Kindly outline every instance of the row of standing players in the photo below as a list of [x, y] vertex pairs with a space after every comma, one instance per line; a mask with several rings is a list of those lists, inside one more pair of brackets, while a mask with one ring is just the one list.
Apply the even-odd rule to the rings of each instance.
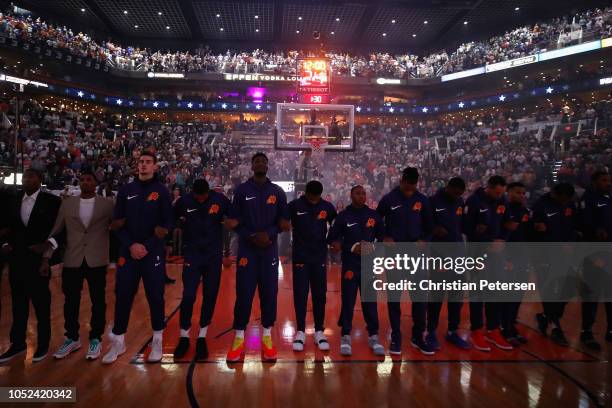
[[[573, 186], [561, 183], [538, 200], [531, 211], [525, 205], [525, 187], [519, 183], [507, 184], [501, 176], [491, 176], [486, 186], [475, 191], [464, 204], [465, 182], [456, 177], [430, 198], [417, 191], [419, 175], [416, 168], [405, 168], [399, 185], [382, 198], [376, 210], [366, 207], [366, 190], [360, 185], [351, 189], [351, 204], [337, 215], [334, 206], [321, 198], [323, 187], [318, 181], [308, 182], [305, 195], [287, 204], [285, 192], [267, 178], [268, 158], [262, 153], [255, 154], [251, 161], [253, 176], [236, 189], [232, 203], [224, 195], [210, 190], [205, 180], [196, 180], [192, 194], [182, 197], [173, 209], [167, 188], [155, 179], [156, 156], [143, 152], [138, 161], [138, 180], [121, 187], [114, 207], [106, 205], [105, 213], [88, 220], [85, 235], [95, 222], [116, 232], [120, 245], [115, 284], [116, 299], [113, 326], [109, 336], [112, 344], [101, 361], [112, 364], [126, 350], [125, 337], [132, 305], [141, 278], [149, 306], [153, 336], [148, 362], [162, 361], [162, 338], [164, 327], [164, 239], [174, 225], [183, 229], [184, 244], [183, 295], [180, 307], [180, 338], [174, 354], [177, 359], [185, 355], [190, 347], [190, 331], [197, 288], [202, 280], [203, 299], [196, 345], [197, 360], [208, 356], [206, 337], [216, 304], [222, 267], [223, 225], [238, 235], [234, 321], [234, 339], [226, 357], [228, 362], [240, 361], [245, 355], [244, 334], [249, 321], [255, 289], [259, 292], [262, 327], [262, 355], [265, 360], [276, 360], [277, 354], [271, 331], [276, 319], [278, 283], [278, 234], [293, 228], [293, 290], [296, 321], [295, 351], [304, 350], [307, 300], [311, 291], [314, 317], [314, 343], [322, 351], [330, 350], [324, 331], [327, 277], [326, 262], [328, 249], [341, 252], [341, 312], [337, 323], [341, 328], [340, 354], [352, 355], [351, 334], [354, 307], [361, 284], [361, 243], [378, 241], [411, 242], [423, 241], [444, 242], [489, 242], [500, 240], [523, 242], [532, 229], [540, 241], [574, 242], [581, 224], [589, 240], [609, 242], [612, 237], [612, 209], [609, 173], [599, 172], [593, 175], [593, 187], [584, 194], [580, 215], [585, 221], [579, 224]], [[67, 200], [81, 200], [77, 210], [67, 211], [57, 198], [40, 191], [40, 173], [29, 170], [24, 176], [24, 191], [8, 214], [8, 220], [2, 224], [3, 252], [9, 260], [13, 318], [9, 348], [0, 358], [3, 363], [25, 352], [25, 337], [30, 299], [34, 306], [38, 322], [38, 346], [33, 358], [37, 362], [47, 357], [50, 335], [49, 263], [59, 246], [66, 246], [62, 276], [66, 340], [53, 356], [63, 358], [80, 348], [78, 316], [83, 279], [87, 279], [92, 303], [91, 329], [87, 359], [96, 359], [101, 355], [105, 316], [105, 273], [108, 262], [108, 243], [98, 242], [107, 254], [96, 261], [80, 255], [67, 266], [68, 254], [82, 254], [84, 242], [69, 226], [86, 224], [83, 218], [85, 201], [95, 196], [95, 178], [86, 172], [81, 175], [81, 197]], [[458, 332], [463, 301], [461, 295], [448, 293], [448, 314], [447, 341], [463, 349], [491, 350], [492, 346], [505, 350], [527, 341], [514, 327], [520, 304], [470, 301], [471, 337], [465, 340]], [[441, 346], [436, 334], [443, 297], [413, 299], [411, 345], [425, 354], [433, 355]], [[561, 302], [543, 302], [544, 312], [537, 315], [539, 329], [545, 336], [552, 325], [551, 340], [567, 346], [560, 323], [565, 304]], [[385, 349], [379, 340], [377, 302], [362, 302], [361, 306], [368, 332], [368, 344], [374, 354], [385, 355]], [[401, 355], [400, 302], [387, 302], [391, 331], [390, 354]], [[597, 307], [596, 302], [582, 302], [582, 342], [590, 348], [600, 348], [591, 331]], [[606, 303], [608, 326], [606, 340], [612, 341], [612, 304]]]

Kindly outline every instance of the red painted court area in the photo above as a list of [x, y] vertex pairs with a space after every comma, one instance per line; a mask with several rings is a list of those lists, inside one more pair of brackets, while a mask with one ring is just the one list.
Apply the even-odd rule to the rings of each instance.
[[[179, 337], [179, 306], [182, 292], [181, 263], [168, 264], [168, 274], [178, 279], [176, 284], [166, 286], [167, 329], [164, 334], [164, 357], [161, 364], [145, 364], [151, 333], [148, 309], [142, 286], [136, 297], [126, 338], [127, 350], [112, 366], [85, 360], [90, 305], [86, 287], [83, 293], [80, 319], [83, 348], [60, 361], [49, 357], [38, 364], [30, 359], [36, 347], [36, 319], [30, 318], [28, 329], [28, 351], [26, 357], [0, 366], [0, 386], [76, 386], [78, 407], [139, 406], [146, 405], [182, 407], [243, 407], [247, 406], [286, 407], [338, 406], [363, 407], [445, 407], [452, 403], [458, 406], [487, 407], [498, 405], [517, 407], [584, 407], [609, 405], [612, 379], [608, 362], [612, 348], [602, 340], [605, 327], [602, 309], [593, 332], [603, 346], [603, 352], [593, 353], [581, 349], [579, 341], [580, 308], [577, 303], [569, 304], [563, 321], [572, 347], [561, 348], [535, 331], [534, 313], [540, 310], [540, 304], [524, 304], [521, 309], [519, 330], [529, 339], [528, 344], [512, 351], [494, 350], [488, 353], [474, 350], [463, 351], [443, 341], [446, 314], [442, 315], [439, 336], [443, 349], [430, 357], [417, 352], [405, 340], [401, 358], [375, 357], [368, 348], [364, 322], [360, 310], [356, 310], [353, 333], [353, 357], [347, 358], [339, 355], [340, 331], [336, 324], [340, 307], [340, 273], [338, 265], [329, 268], [326, 316], [326, 332], [332, 349], [327, 353], [319, 352], [312, 340], [312, 315], [307, 314], [307, 339], [304, 352], [298, 353], [291, 351], [295, 328], [292, 289], [291, 265], [285, 261], [280, 272], [277, 322], [272, 333], [280, 355], [275, 363], [262, 362], [260, 337], [259, 306], [256, 295], [247, 334], [247, 350], [244, 362], [229, 365], [224, 358], [234, 336], [231, 329], [235, 294], [235, 266], [224, 269], [216, 310], [207, 337], [210, 355], [205, 362], [193, 362], [201, 298], [200, 293], [194, 311], [192, 330], [192, 347], [183, 359], [174, 362], [173, 353]], [[52, 301], [52, 352], [63, 343], [63, 298], [59, 274], [55, 272], [51, 281]], [[1, 347], [7, 347], [10, 324], [10, 297], [7, 277], [2, 276]], [[113, 326], [115, 270], [109, 270], [107, 288], [107, 331]], [[389, 329], [386, 305], [379, 304], [380, 340], [386, 348], [389, 344]], [[403, 305], [402, 329], [406, 337], [412, 327], [409, 302]], [[465, 305], [461, 333], [468, 335], [469, 313]], [[105, 337], [103, 342], [105, 352], [110, 344]]]
[[[379, 362], [390, 358], [394, 361], [419, 362], [514, 362], [518, 361], [529, 362], [543, 361], [550, 362], [589, 362], [598, 361], [598, 357], [574, 347], [561, 347], [542, 336], [535, 330], [534, 313], [539, 310], [540, 304], [526, 303], [522, 305], [520, 331], [530, 342], [509, 352], [494, 348], [489, 352], [482, 352], [475, 349], [463, 350], [444, 341], [446, 326], [445, 305], [440, 320], [438, 336], [443, 348], [433, 356], [424, 355], [410, 345], [408, 338], [411, 330], [410, 302], [402, 303], [402, 330], [404, 334], [403, 351], [401, 356], [376, 357], [367, 346], [367, 333], [358, 300], [355, 313], [353, 334], [353, 354], [350, 358], [339, 354], [340, 332], [336, 322], [340, 312], [340, 265], [332, 265], [328, 271], [328, 289], [326, 309], [326, 333], [331, 347], [329, 352], [319, 351], [313, 340], [314, 325], [309, 302], [307, 318], [306, 344], [304, 352], [294, 352], [291, 348], [296, 329], [293, 303], [291, 262], [281, 263], [279, 283], [277, 321], [272, 333], [278, 350], [278, 364], [297, 363], [308, 361], [341, 363], [362, 362]], [[209, 327], [207, 337], [209, 356], [203, 363], [223, 362], [233, 339], [232, 323], [233, 315], [235, 267], [223, 269], [221, 287], [212, 323]], [[164, 336], [164, 363], [190, 363], [194, 358], [199, 316], [202, 299], [200, 286], [192, 320], [192, 347], [184, 358], [175, 360], [172, 354], [177, 344], [180, 330], [178, 309], [167, 311], [169, 316]], [[259, 322], [259, 302], [256, 294], [249, 326], [245, 334], [246, 344], [245, 362], [261, 362], [261, 338], [262, 328]], [[386, 304], [380, 301], [378, 307], [380, 327], [379, 335], [384, 346], [388, 346], [391, 332], [388, 321]], [[462, 315], [462, 329], [464, 337], [469, 335], [469, 310], [466, 302]], [[143, 363], [150, 348], [146, 345], [131, 361], [135, 363]]]

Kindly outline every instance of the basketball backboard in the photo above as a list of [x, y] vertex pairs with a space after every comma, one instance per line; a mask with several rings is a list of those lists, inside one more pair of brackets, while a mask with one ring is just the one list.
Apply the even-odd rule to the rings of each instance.
[[279, 150], [301, 150], [346, 151], [353, 151], [355, 146], [354, 127], [354, 105], [278, 103], [277, 110], [275, 136], [275, 148]]

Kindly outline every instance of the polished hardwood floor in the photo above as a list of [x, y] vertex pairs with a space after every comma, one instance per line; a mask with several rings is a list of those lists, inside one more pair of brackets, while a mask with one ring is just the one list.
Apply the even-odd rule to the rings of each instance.
[[[612, 344], [603, 342], [605, 320], [602, 307], [594, 330], [597, 338], [602, 341], [603, 351], [596, 353], [582, 349], [578, 341], [580, 317], [579, 304], [569, 304], [564, 321], [572, 347], [562, 349], [534, 331], [533, 314], [540, 309], [538, 304], [525, 303], [521, 310], [519, 327], [530, 340], [527, 345], [509, 352], [496, 350], [486, 354], [475, 350], [463, 351], [443, 342], [443, 349], [433, 357], [424, 356], [412, 349], [406, 340], [402, 359], [377, 358], [369, 352], [361, 311], [356, 312], [353, 336], [354, 354], [350, 359], [339, 355], [339, 330], [335, 324], [340, 306], [339, 271], [333, 266], [328, 273], [328, 285], [326, 329], [332, 348], [327, 354], [316, 350], [312, 340], [312, 319], [309, 313], [306, 349], [301, 353], [293, 353], [291, 344], [295, 328], [291, 288], [290, 264], [282, 264], [279, 286], [278, 320], [273, 333], [280, 353], [276, 363], [261, 362], [259, 337], [261, 333], [258, 301], [254, 304], [251, 323], [247, 332], [247, 354], [244, 363], [228, 365], [225, 361], [225, 354], [233, 338], [231, 330], [235, 274], [234, 267], [224, 269], [216, 313], [207, 334], [210, 356], [206, 362], [192, 363], [193, 350], [182, 360], [174, 362], [172, 353], [178, 338], [178, 307], [181, 297], [180, 264], [168, 264], [169, 274], [179, 279], [176, 284], [166, 286], [166, 310], [168, 326], [164, 334], [164, 360], [159, 364], [144, 363], [151, 334], [147, 304], [141, 286], [135, 302], [126, 339], [128, 350], [115, 364], [109, 366], [85, 360], [85, 347], [59, 362], [50, 357], [40, 363], [32, 363], [31, 358], [35, 348], [35, 319], [32, 312], [28, 328], [28, 356], [0, 366], [0, 386], [75, 386], [77, 391], [77, 407], [191, 406], [214, 407], [299, 407], [356, 406], [483, 407], [568, 407], [611, 406], [612, 370], [608, 361], [612, 352]], [[63, 299], [59, 274], [56, 270], [51, 282], [53, 335], [51, 352], [63, 342]], [[7, 348], [10, 323], [10, 292], [6, 270], [1, 278], [0, 350]], [[86, 341], [90, 309], [88, 293], [84, 289], [81, 311], [81, 335]], [[107, 292], [109, 328], [112, 321], [114, 302], [114, 270], [109, 270]], [[389, 333], [386, 306], [379, 305], [382, 343], [387, 347]], [[403, 308], [403, 332], [409, 333], [411, 323], [408, 303]], [[194, 327], [199, 316], [199, 298], [194, 313]], [[463, 329], [468, 321], [467, 307], [464, 307]], [[443, 315], [441, 329], [445, 327]]]

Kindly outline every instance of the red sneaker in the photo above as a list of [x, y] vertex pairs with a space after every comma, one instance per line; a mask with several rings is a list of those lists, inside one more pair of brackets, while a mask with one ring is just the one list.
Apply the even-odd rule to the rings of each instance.
[[493, 344], [498, 348], [504, 350], [512, 350], [513, 347], [503, 336], [500, 329], [494, 329], [496, 330], [489, 331], [485, 337], [486, 341]]
[[487, 342], [486, 342], [483, 329], [478, 329], [480, 330], [476, 330], [472, 331], [471, 338], [472, 343], [474, 347], [478, 350], [483, 351], [487, 351], [485, 352], [491, 351], [491, 349]]
[[236, 337], [235, 336], [232, 346], [228, 352], [226, 358], [227, 362], [235, 362], [239, 361], [244, 358], [245, 348], [244, 342], [244, 338]]
[[272, 341], [272, 340], [271, 336], [263, 336], [262, 339], [262, 346], [263, 356], [264, 360], [271, 361], [273, 361], [277, 359], [277, 351]]

